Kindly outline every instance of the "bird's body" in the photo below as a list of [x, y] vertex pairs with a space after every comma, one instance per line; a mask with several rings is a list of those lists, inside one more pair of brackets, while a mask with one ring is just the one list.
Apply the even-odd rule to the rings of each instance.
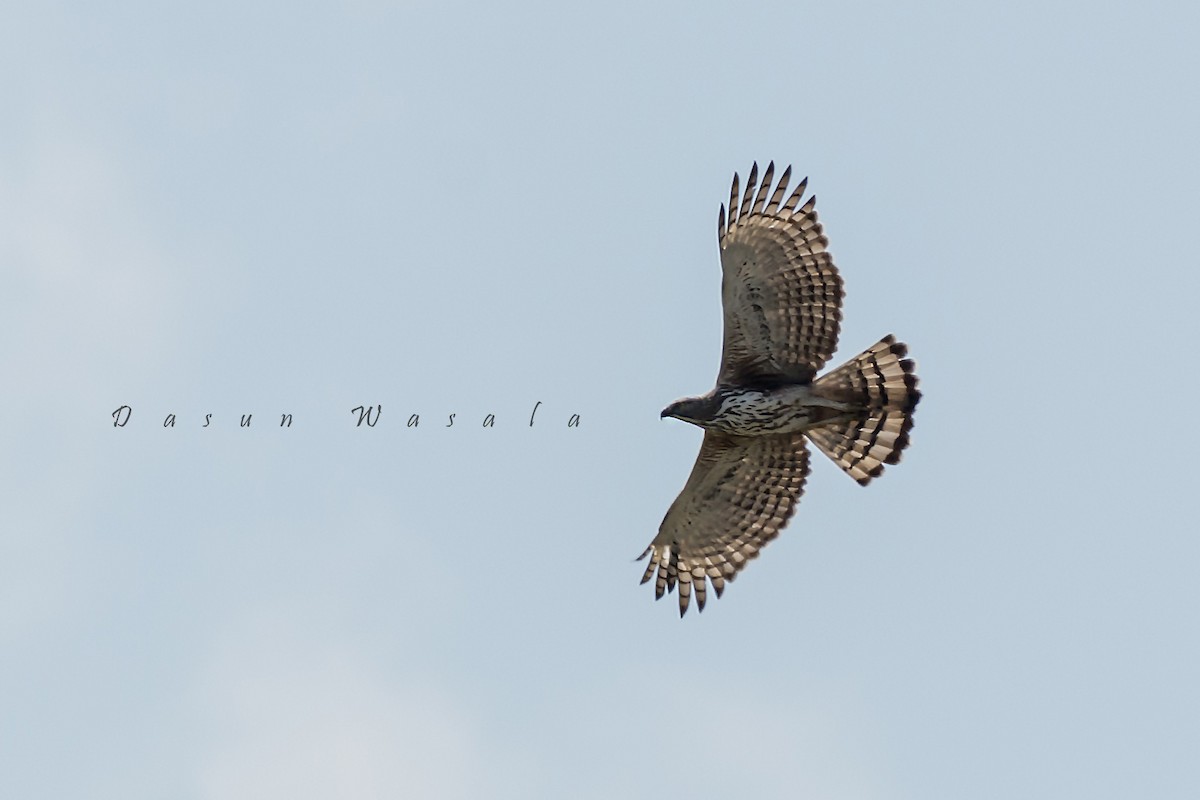
[[665, 516], [657, 536], [641, 557], [650, 559], [642, 582], [656, 578], [656, 598], [679, 587], [679, 614], [686, 613], [693, 592], [702, 611], [710, 583], [719, 597], [725, 586], [787, 524], [802, 493], [809, 467], [807, 444], [809, 440], [863, 486], [899, 459], [912, 425], [912, 413], [920, 397], [914, 363], [906, 358], [907, 348], [890, 335], [831, 372], [816, 377], [836, 347], [841, 318], [842, 282], [829, 254], [813, 198], [799, 205], [807, 181], [802, 181], [784, 202], [791, 171], [789, 166], [772, 192], [773, 163], [757, 184], [757, 164], [751, 171], [745, 194], [739, 198], [738, 177], [734, 176], [728, 219], [722, 205], [718, 226], [723, 278], [724, 344], [716, 388], [704, 396], [676, 401], [661, 413], [704, 428], [704, 442], [686, 485]]
[[[856, 407], [851, 403], [824, 397], [810, 384], [791, 384], [773, 388], [745, 388], [717, 389], [702, 397], [676, 403], [679, 412], [664, 415], [678, 418], [706, 429], [733, 435], [750, 436], [801, 432], [853, 411]], [[692, 402], [691, 406], [679, 406]]]

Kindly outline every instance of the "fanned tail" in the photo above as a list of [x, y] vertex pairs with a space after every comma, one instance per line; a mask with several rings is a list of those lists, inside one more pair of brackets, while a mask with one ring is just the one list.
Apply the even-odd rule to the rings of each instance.
[[816, 381], [813, 388], [823, 396], [860, 407], [863, 411], [849, 418], [839, 418], [805, 432], [812, 442], [862, 486], [882, 472], [885, 465], [899, 463], [902, 452], [909, 443], [909, 432], [913, 425], [913, 412], [921, 396], [913, 360], [905, 358], [908, 347], [889, 334], [872, 347]]

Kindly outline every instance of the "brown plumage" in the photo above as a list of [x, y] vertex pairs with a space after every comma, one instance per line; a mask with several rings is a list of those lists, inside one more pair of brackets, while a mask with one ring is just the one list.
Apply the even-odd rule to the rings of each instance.
[[900, 458], [912, 426], [912, 413], [920, 397], [914, 363], [906, 358], [907, 347], [889, 336], [833, 371], [814, 380], [836, 348], [841, 319], [842, 281], [830, 255], [813, 199], [800, 203], [808, 180], [801, 181], [784, 200], [791, 174], [789, 166], [772, 192], [774, 165], [770, 164], [759, 184], [757, 165], [752, 168], [744, 193], [739, 196], [739, 176], [733, 178], [728, 216], [722, 205], [717, 226], [723, 277], [724, 341], [717, 386], [706, 396], [678, 401], [662, 412], [706, 429], [702, 447], [687, 483], [666, 514], [656, 537], [640, 558], [650, 558], [641, 582], [655, 578], [656, 599], [678, 588], [680, 616], [686, 612], [694, 593], [700, 611], [705, 607], [708, 583], [720, 597], [725, 587], [789, 521], [803, 491], [809, 464], [806, 437], [863, 486]]

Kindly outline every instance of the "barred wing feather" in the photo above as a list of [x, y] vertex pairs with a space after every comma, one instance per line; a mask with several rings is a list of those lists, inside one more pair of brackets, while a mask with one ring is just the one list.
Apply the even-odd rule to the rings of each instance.
[[728, 217], [723, 206], [719, 215], [718, 231], [723, 277], [724, 342], [718, 384], [722, 386], [810, 381], [836, 350], [841, 318], [843, 282], [826, 247], [827, 241], [815, 209], [815, 197], [800, 205], [808, 179], [801, 181], [784, 201], [791, 173], [789, 166], [772, 193], [774, 163], [768, 166], [759, 184], [757, 164], [752, 168], [744, 195], [738, 199], [738, 175], [733, 180]]
[[809, 462], [803, 433], [756, 437], [732, 436], [708, 430], [687, 484], [666, 514], [655, 539], [639, 559], [650, 557], [642, 584], [656, 576], [656, 599], [673, 590], [678, 582], [680, 616], [686, 612], [693, 591], [700, 611], [706, 603], [706, 580], [720, 597], [725, 585], [779, 533], [794, 512], [804, 488]]

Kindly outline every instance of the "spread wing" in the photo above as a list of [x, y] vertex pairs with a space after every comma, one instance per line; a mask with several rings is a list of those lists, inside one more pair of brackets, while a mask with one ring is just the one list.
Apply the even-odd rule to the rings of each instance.
[[757, 164], [752, 168], [744, 195], [739, 199], [737, 174], [733, 177], [728, 218], [722, 205], [718, 226], [723, 276], [724, 342], [718, 386], [810, 381], [835, 351], [840, 327], [843, 284], [829, 253], [815, 207], [815, 196], [797, 208], [808, 182], [805, 178], [783, 202], [792, 169], [788, 167], [772, 194], [773, 162], [766, 168], [761, 185], [757, 183]]
[[774, 539], [792, 515], [803, 490], [808, 471], [808, 454], [803, 433], [755, 437], [736, 437], [708, 429], [688, 482], [668, 511], [653, 542], [639, 559], [651, 557], [641, 583], [648, 582], [657, 569], [656, 599], [673, 590], [678, 581], [680, 616], [686, 612], [693, 590], [701, 612], [706, 602], [706, 578], [720, 598], [725, 586], [770, 540]]

